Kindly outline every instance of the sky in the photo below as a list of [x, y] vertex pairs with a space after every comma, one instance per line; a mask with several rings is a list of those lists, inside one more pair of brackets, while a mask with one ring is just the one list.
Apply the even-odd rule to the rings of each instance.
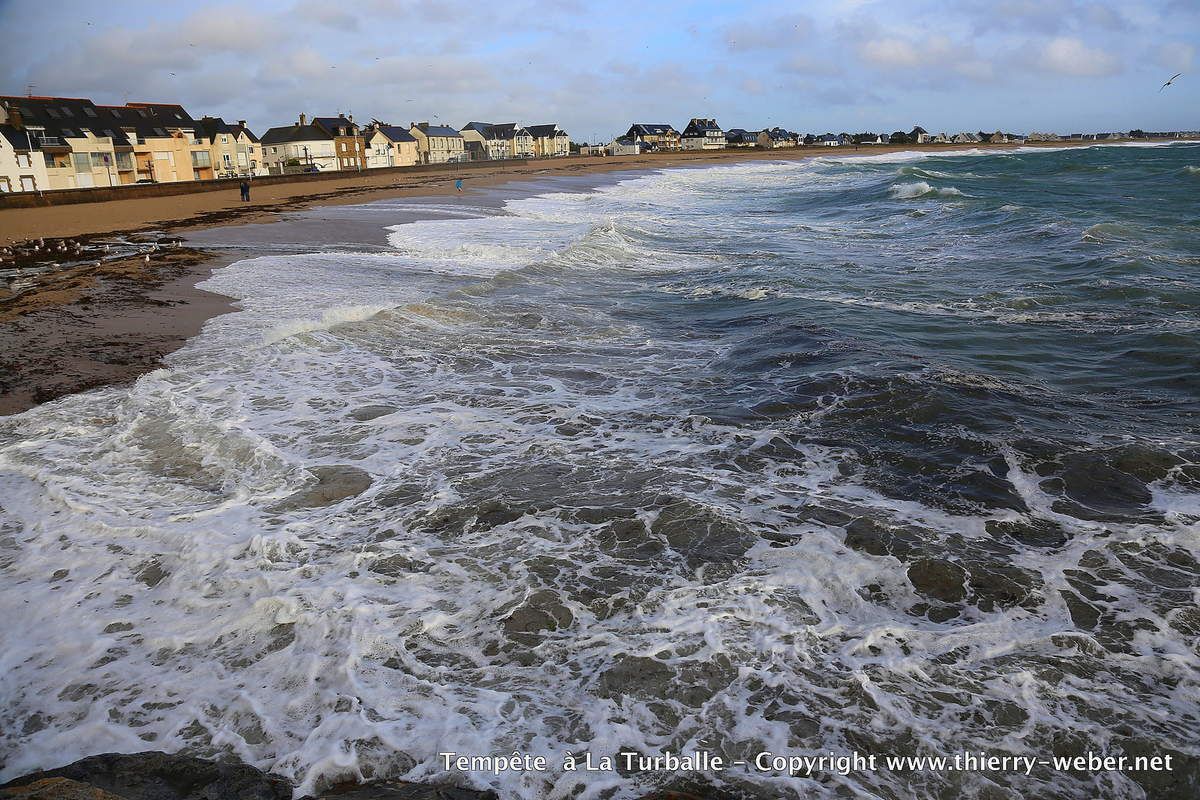
[[[257, 134], [298, 117], [341, 113], [398, 124], [425, 120], [459, 127], [470, 121], [561, 124], [576, 141], [608, 140], [635, 122], [670, 122], [680, 129], [693, 117], [714, 117], [720, 125], [754, 130], [778, 125], [801, 133], [891, 131], [920, 125], [930, 131], [990, 130], [1071, 132], [1200, 129], [1200, 0], [827, 0], [823, 2], [710, 2], [608, 3], [595, 0], [467, 0], [257, 0], [239, 3], [126, 0], [0, 0], [0, 31], [4, 32], [0, 93], [87, 97], [98, 103], [179, 102], [193, 115], [245, 119]], [[1164, 91], [1159, 86], [1177, 71], [1185, 74]]]

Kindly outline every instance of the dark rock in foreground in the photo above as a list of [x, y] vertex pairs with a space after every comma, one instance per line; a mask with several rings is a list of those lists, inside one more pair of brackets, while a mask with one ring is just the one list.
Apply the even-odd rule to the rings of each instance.
[[279, 776], [273, 776], [238, 761], [210, 761], [184, 755], [158, 752], [144, 752], [135, 754], [105, 754], [89, 757], [60, 768], [26, 775], [2, 786], [5, 798], [21, 796], [7, 794], [8, 790], [53, 778], [63, 778], [84, 783], [127, 800], [292, 800], [293, 788], [289, 781]]
[[[105, 754], [89, 757], [60, 768], [28, 774], [0, 786], [0, 800], [291, 800], [294, 788], [289, 781], [235, 760], [212, 761], [191, 756], [151, 751], [133, 754]], [[323, 792], [319, 797], [304, 800], [499, 800], [496, 793], [435, 784], [419, 784], [400, 781], [381, 781], [363, 784], [339, 784]], [[701, 783], [683, 781], [653, 792], [642, 800], [737, 800], [737, 796]]]

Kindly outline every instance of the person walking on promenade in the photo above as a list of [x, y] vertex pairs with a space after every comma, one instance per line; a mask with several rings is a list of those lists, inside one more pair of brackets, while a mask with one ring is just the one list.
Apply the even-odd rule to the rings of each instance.
[[250, 184], [247, 179], [243, 179], [240, 185], [241, 200], [247, 203], [250, 199]]
[[463, 193], [463, 179], [458, 177], [455, 181], [455, 187], [458, 193]]

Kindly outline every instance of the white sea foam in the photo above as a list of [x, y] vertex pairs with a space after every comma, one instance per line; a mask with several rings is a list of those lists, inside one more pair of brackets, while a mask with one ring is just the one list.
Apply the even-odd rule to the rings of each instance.
[[892, 185], [890, 189], [892, 196], [898, 199], [911, 199], [930, 196], [945, 197], [959, 197], [966, 196], [957, 188], [952, 186], [946, 187], [935, 187], [924, 181], [896, 184]]

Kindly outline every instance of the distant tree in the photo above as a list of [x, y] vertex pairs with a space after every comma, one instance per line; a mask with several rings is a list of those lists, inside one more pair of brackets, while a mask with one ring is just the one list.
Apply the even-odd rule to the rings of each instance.
[[902, 131], [894, 131], [889, 138], [889, 143], [894, 144], [905, 144], [912, 143], [910, 140], [908, 135]]
[[1129, 138], [1146, 138], [1146, 134], [1144, 130], [1140, 129], [1134, 129], [1129, 132]]

